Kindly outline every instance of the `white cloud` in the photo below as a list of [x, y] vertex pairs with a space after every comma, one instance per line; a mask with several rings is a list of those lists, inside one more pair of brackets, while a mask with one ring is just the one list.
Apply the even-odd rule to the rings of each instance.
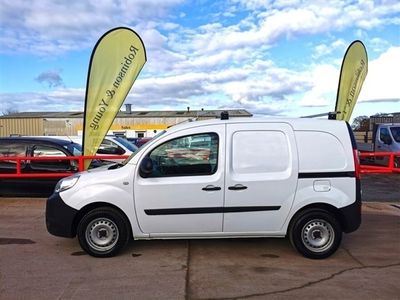
[[[310, 85], [309, 80], [301, 73], [275, 66], [271, 61], [257, 60], [255, 62], [239, 67], [224, 68], [208, 72], [202, 71], [171, 75], [144, 77], [138, 77], [126, 101], [134, 104], [134, 107], [145, 107], [153, 109], [182, 108], [186, 106], [212, 108], [245, 108], [257, 113], [274, 114], [281, 113], [287, 109], [287, 99], [294, 94], [306, 91]], [[81, 110], [84, 102], [84, 89], [72, 89], [60, 88], [50, 92], [32, 93], [0, 94], [0, 102], [9, 103], [18, 103], [17, 109], [24, 112], [28, 106], [30, 111], [40, 110], [58, 110], [55, 108], [65, 107], [59, 110]]]
[[383, 39], [378, 37], [375, 37], [371, 39], [370, 38], [369, 45], [372, 51], [377, 52], [382, 52], [387, 50], [390, 46], [389, 42]]
[[[85, 1], [75, 0], [66, 1], [32, 0], [27, 6], [24, 0], [3, 1], [0, 14], [2, 34], [0, 38], [1, 51], [6, 52], [16, 51], [21, 52], [31, 52], [41, 54], [56, 53], [85, 48], [91, 48], [99, 36], [110, 28], [123, 25], [144, 29], [143, 35], [148, 42], [146, 47], [157, 49], [164, 47], [174, 37], [161, 35], [159, 30], [177, 30], [186, 52], [193, 53], [218, 52], [222, 50], [231, 50], [243, 47], [258, 47], [262, 45], [272, 45], [279, 37], [288, 37], [321, 32], [332, 32], [356, 25], [359, 29], [367, 29], [385, 24], [393, 24], [399, 21], [400, 3], [393, 1], [386, 1], [378, 4], [370, 1], [362, 1], [350, 5], [345, 1], [336, 1], [327, 3], [323, 1], [262, 1], [254, 0], [232, 1], [234, 5], [239, 4], [243, 12], [248, 12], [236, 25], [226, 26], [219, 24], [205, 24], [196, 29], [180, 28], [178, 24], [169, 21], [176, 16], [167, 16], [168, 10], [180, 4], [184, 0], [167, 0], [163, 1], [151, 0], [98, 1], [92, 0]], [[239, 8], [229, 7], [225, 10], [230, 14], [236, 14]], [[182, 48], [182, 44], [168, 49], [175, 52]]]
[[[394, 23], [400, 10], [400, 4], [395, 2], [386, 2], [379, 4], [365, 1], [349, 5], [346, 1], [336, 1], [328, 4], [323, 1], [306, 1], [299, 3], [291, 1], [278, 3], [266, 1], [246, 1], [233, 1], [241, 3], [252, 14], [252, 10], [259, 9], [253, 13], [255, 18], [252, 22], [252, 26], [248, 27], [249, 18], [245, 18], [237, 24], [223, 27], [217, 26], [203, 26], [197, 33], [191, 33], [191, 38], [185, 41], [187, 49], [196, 50], [202, 53], [208, 53], [231, 49], [239, 49], [243, 47], [251, 47], [256, 48], [262, 45], [273, 45], [279, 38], [324, 33], [338, 32], [350, 27], [369, 29], [387, 23]], [[241, 24], [246, 24], [247, 29], [242, 28]]]
[[313, 55], [312, 55], [314, 59], [318, 59], [322, 57], [327, 56], [331, 54], [335, 51], [339, 49], [341, 50], [346, 49], [347, 45], [345, 41], [342, 39], [338, 39], [328, 44], [320, 44], [316, 46], [315, 47]]
[[369, 62], [368, 73], [359, 96], [359, 101], [362, 102], [382, 101], [395, 102], [400, 102], [399, 74], [400, 64], [400, 47], [391, 47], [376, 59]]
[[[85, 48], [91, 48], [102, 34], [111, 28], [123, 25], [133, 27], [164, 16], [170, 8], [176, 6], [184, 0], [166, 0], [162, 1], [150, 0], [99, 1], [91, 0], [87, 1], [73, 0], [68, 1], [34, 0], [30, 1], [28, 6], [25, 0], [2, 1], [0, 13], [2, 35], [0, 37], [0, 48], [2, 52], [28, 52], [43, 55], [57, 53]], [[147, 32], [150, 41], [149, 46], [156, 47], [161, 38], [154, 32]]]
[[0, 94], [0, 112], [3, 112], [11, 108], [17, 111], [82, 111], [84, 103], [85, 91], [84, 89], [72, 89], [63, 88], [48, 92], [41, 92], [19, 93], [6, 93]]
[[[224, 20], [215, 18], [224, 12], [213, 14], [212, 23], [205, 15], [203, 24], [195, 27], [181, 25], [178, 18], [186, 18], [186, 13], [177, 11], [175, 15], [168, 15], [168, 11], [180, 4], [184, 0], [156, 0], [88, 1], [72, 0], [68, 1], [32, 0], [28, 6], [23, 0], [5, 0], [0, 11], [1, 27], [0, 52], [26, 52], [54, 57], [57, 53], [85, 49], [91, 49], [101, 34], [113, 27], [122, 25], [131, 27], [141, 35], [146, 47], [148, 60], [126, 102], [133, 102], [135, 107], [164, 108], [193, 106], [214, 107], [242, 107], [254, 112], [270, 114], [280, 114], [288, 110], [290, 105], [301, 107], [325, 106], [334, 104], [339, 74], [340, 59], [328, 61], [341, 49], [343, 54], [348, 41], [334, 36], [341, 31], [350, 28], [359, 35], [368, 36], [368, 29], [385, 24], [399, 24], [400, 4], [396, 1], [384, 1], [378, 4], [372, 1], [349, 2], [336, 0], [332, 2], [284, 0], [277, 1], [247, 0], [232, 0], [225, 12], [230, 16]], [[75, 90], [60, 88], [50, 93], [0, 94], [0, 102], [20, 103], [20, 111], [32, 100], [29, 110], [52, 110], [83, 109], [84, 89]], [[382, 74], [386, 67], [390, 69], [389, 73], [394, 72], [393, 64], [400, 61], [397, 47], [370, 63], [370, 71], [362, 91], [363, 101], [399, 98], [395, 90], [394, 74]], [[322, 35], [324, 39], [317, 44], [313, 58], [320, 64], [310, 66], [298, 61], [290, 62], [295, 70], [290, 70], [282, 63], [274, 62], [269, 50], [281, 41], [316, 35]], [[375, 51], [384, 51], [388, 46], [381, 38], [376, 37], [370, 41]]]
[[[400, 47], [392, 47], [382, 54], [376, 59], [369, 62], [368, 74], [364, 83], [358, 99], [358, 103], [383, 102], [400, 102], [400, 90], [398, 80], [398, 69], [400, 69]], [[312, 79], [312, 87], [304, 95], [298, 103], [301, 106], [309, 107], [328, 106], [333, 108], [335, 103], [340, 69], [333, 65], [317, 65], [309, 72]]]
[[330, 106], [334, 107], [336, 93], [338, 84], [339, 74], [339, 70], [334, 66], [324, 64], [326, 65], [318, 65], [313, 68], [310, 72], [310, 76], [312, 81], [312, 87], [304, 95], [298, 104], [301, 106], [310, 107], [319, 107]]

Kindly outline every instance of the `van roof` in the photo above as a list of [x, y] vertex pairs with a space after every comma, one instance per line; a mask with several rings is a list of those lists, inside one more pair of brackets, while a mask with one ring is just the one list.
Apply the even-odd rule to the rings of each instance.
[[264, 123], [284, 123], [288, 124], [292, 126], [294, 130], [300, 130], [320, 128], [318, 127], [321, 126], [325, 128], [330, 127], [335, 127], [344, 122], [345, 121], [323, 119], [301, 118], [273, 118], [255, 117], [250, 118], [230, 118], [226, 120], [217, 119], [213, 119], [194, 121], [190, 121], [178, 124], [170, 127], [168, 131], [174, 131], [186, 128], [193, 128], [198, 126], [202, 126], [222, 124], [235, 124]]

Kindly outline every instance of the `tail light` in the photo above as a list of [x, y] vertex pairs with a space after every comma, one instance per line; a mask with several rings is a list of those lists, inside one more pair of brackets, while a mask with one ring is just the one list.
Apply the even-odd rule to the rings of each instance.
[[360, 164], [359, 151], [357, 149], [353, 149], [353, 154], [355, 169], [355, 177], [358, 179], [360, 179], [361, 172], [360, 169]]
[[359, 151], [357, 150], [357, 146], [355, 138], [351, 128], [348, 122], [346, 122], [346, 124], [351, 142], [353, 151], [354, 164], [355, 168], [355, 177], [358, 179], [360, 179], [361, 169], [360, 171], [360, 166]]

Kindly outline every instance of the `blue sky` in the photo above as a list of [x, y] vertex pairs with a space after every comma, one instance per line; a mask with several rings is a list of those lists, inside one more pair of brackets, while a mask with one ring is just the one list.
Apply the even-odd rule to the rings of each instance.
[[83, 111], [87, 70], [91, 52], [98, 38], [109, 29], [120, 26], [130, 27], [141, 36], [146, 47], [148, 60], [124, 103], [132, 103], [135, 110], [185, 110], [188, 105], [193, 109], [218, 109], [243, 108], [255, 114], [293, 117], [328, 112], [334, 109], [340, 66], [347, 47], [353, 40], [360, 39], [366, 46], [369, 58], [369, 71], [352, 117], [400, 111], [400, 2], [396, 0], [376, 1], [307, 1], [285, 0], [278, 1], [242, 0], [209, 1], [159, 0], [84, 1], [80, 0], [61, 1], [41, 0], [3, 0], [0, 9], [0, 113], [8, 111]]

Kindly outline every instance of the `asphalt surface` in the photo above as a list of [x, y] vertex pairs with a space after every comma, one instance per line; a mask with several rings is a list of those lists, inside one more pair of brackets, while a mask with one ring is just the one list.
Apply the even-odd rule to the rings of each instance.
[[1, 198], [0, 206], [0, 299], [283, 299], [399, 299], [400, 289], [398, 282], [400, 275], [400, 202], [384, 203], [371, 202], [363, 204], [363, 223], [358, 231], [344, 235], [342, 245], [332, 257], [324, 260], [310, 260], [299, 255], [286, 239], [256, 239], [141, 241], [131, 242], [125, 251], [116, 257], [105, 259], [94, 258], [87, 255], [80, 249], [77, 239], [65, 239], [52, 236], [47, 233], [44, 222], [45, 199], [17, 199]]
[[132, 241], [125, 251], [117, 257], [106, 259], [97, 259], [89, 256], [82, 251], [76, 239], [57, 238], [48, 234], [44, 224], [45, 198], [0, 198], [0, 299], [203, 299], [308, 299], [312, 298], [341, 299], [399, 299], [400, 289], [398, 282], [400, 274], [400, 175], [362, 175], [363, 201], [363, 222], [359, 230], [350, 234], [345, 234], [340, 249], [331, 257], [324, 260], [312, 260], [304, 258], [293, 249], [287, 239], [180, 240], [172, 241]]
[[362, 194], [362, 199], [364, 202], [368, 201], [389, 202], [393, 202], [400, 201], [400, 174], [363, 174], [361, 177], [361, 185], [363, 193]]

